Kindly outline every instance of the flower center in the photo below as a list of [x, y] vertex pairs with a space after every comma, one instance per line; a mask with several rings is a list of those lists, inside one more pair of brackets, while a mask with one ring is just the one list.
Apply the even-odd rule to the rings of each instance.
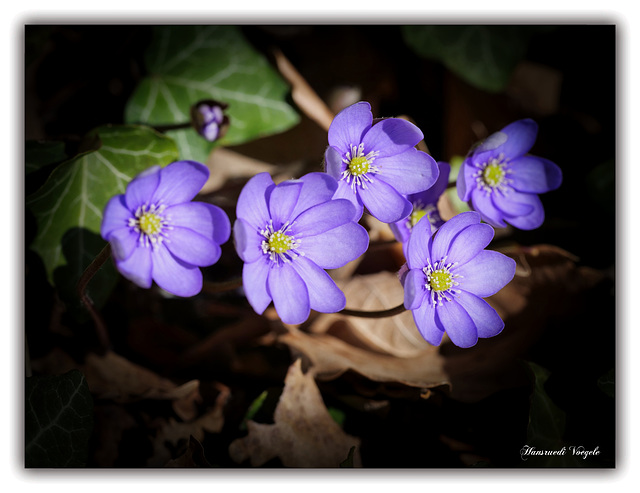
[[409, 227], [411, 228], [416, 225], [419, 221], [421, 219], [428, 213], [425, 209], [416, 208], [415, 207], [413, 211], [409, 217]]
[[503, 155], [501, 154], [498, 158], [494, 158], [485, 163], [482, 164], [476, 172], [475, 176], [478, 187], [484, 189], [487, 193], [491, 193], [495, 189], [505, 192], [511, 181], [507, 176], [511, 171], [508, 167]]
[[423, 206], [420, 202], [414, 203], [414, 207], [412, 212], [407, 219], [406, 226], [410, 230], [426, 215], [431, 225], [437, 227], [439, 222], [441, 221], [437, 208], [433, 205]]
[[294, 258], [304, 254], [296, 250], [300, 244], [300, 240], [296, 240], [293, 235], [288, 233], [292, 225], [287, 222], [278, 230], [274, 231], [272, 219], [260, 233], [266, 239], [262, 241], [261, 247], [264, 254], [268, 255], [271, 261], [278, 263], [278, 261], [289, 262]]
[[446, 256], [434, 265], [430, 263], [423, 270], [426, 276], [426, 281], [425, 288], [431, 292], [431, 300], [433, 304], [442, 305], [442, 300], [451, 301], [450, 296], [454, 296], [461, 291], [453, 288], [459, 285], [458, 279], [462, 278], [462, 276], [451, 272], [451, 269], [455, 267], [458, 263], [453, 263], [445, 264]]
[[167, 239], [167, 231], [173, 229], [169, 224], [169, 217], [163, 213], [167, 206], [154, 204], [150, 205], [144, 204], [137, 209], [133, 217], [129, 219], [128, 226], [132, 228], [136, 233], [139, 233], [139, 242], [146, 247], [150, 245], [156, 247]]
[[371, 174], [379, 173], [379, 168], [372, 164], [379, 152], [380, 151], [372, 151], [365, 155], [364, 152], [364, 144], [360, 143], [356, 148], [355, 144], [350, 146], [350, 151], [345, 154], [343, 161], [347, 166], [343, 172], [341, 179], [346, 180], [347, 184], [350, 184], [353, 191], [355, 192], [355, 187], [360, 186], [366, 188], [366, 182], [372, 182]]

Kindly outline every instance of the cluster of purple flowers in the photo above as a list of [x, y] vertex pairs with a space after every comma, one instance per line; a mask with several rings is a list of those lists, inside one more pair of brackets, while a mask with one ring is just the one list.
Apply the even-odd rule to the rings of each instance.
[[[563, 178], [560, 170], [553, 162], [527, 154], [536, 139], [537, 126], [531, 119], [514, 122], [473, 148], [464, 161], [457, 183], [458, 195], [474, 209], [445, 221], [438, 211], [438, 201], [448, 186], [450, 166], [415, 148], [424, 135], [413, 123], [392, 117], [374, 122], [369, 103], [359, 102], [339, 112], [330, 126], [325, 160], [326, 170], [275, 184], [268, 173], [260, 173], [249, 180], [238, 197], [233, 234], [235, 249], [244, 263], [242, 274], [243, 288], [249, 304], [260, 315], [272, 302], [283, 323], [299, 324], [308, 319], [311, 310], [333, 314], [345, 308], [346, 298], [326, 271], [343, 266], [366, 252], [370, 241], [366, 230], [358, 223], [365, 209], [380, 221], [388, 223], [397, 240], [402, 243], [407, 262], [401, 271], [405, 308], [412, 311], [417, 328], [428, 342], [439, 346], [445, 331], [453, 343], [461, 347], [472, 347], [478, 339], [495, 336], [505, 324], [483, 298], [496, 293], [514, 277], [515, 261], [497, 252], [485, 249], [493, 238], [495, 227], [537, 228], [545, 217], [538, 194], [558, 188]], [[192, 201], [209, 176], [205, 165], [182, 160], [162, 169], [156, 166], [135, 177], [123, 194], [112, 198], [105, 208], [101, 234], [111, 245], [116, 266], [123, 275], [145, 289], [154, 281], [162, 288], [178, 296], [193, 296], [203, 288], [200, 268], [214, 264], [220, 258], [220, 245], [230, 238], [230, 220], [224, 212], [212, 204]], [[193, 108], [202, 135], [211, 140], [218, 138], [224, 119], [220, 105], [202, 104]]]

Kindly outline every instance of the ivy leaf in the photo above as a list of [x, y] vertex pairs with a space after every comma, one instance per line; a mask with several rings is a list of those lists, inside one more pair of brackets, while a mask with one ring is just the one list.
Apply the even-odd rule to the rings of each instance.
[[26, 378], [25, 389], [25, 467], [81, 467], [85, 465], [88, 451], [88, 443], [93, 427], [93, 401], [84, 375], [76, 369], [59, 376], [34, 376]]
[[505, 88], [516, 65], [525, 55], [531, 35], [535, 32], [537, 26], [475, 25], [463, 25], [457, 26], [435, 25], [428, 26], [410, 25], [402, 28], [405, 41], [418, 55], [441, 62], [450, 70], [475, 87], [491, 92], [499, 92]]
[[[137, 126], [104, 126], [89, 133], [88, 139], [96, 142], [97, 149], [85, 152], [61, 164], [54, 170], [41, 188], [27, 199], [27, 206], [37, 220], [37, 232], [31, 248], [41, 256], [50, 282], [58, 287], [61, 279], [73, 286], [83, 271], [106, 244], [99, 236], [102, 214], [105, 205], [112, 196], [124, 193], [127, 184], [135, 175], [153, 165], [165, 165], [178, 159], [177, 150], [173, 140], [147, 127]], [[62, 268], [61, 275], [53, 275], [57, 268]]]
[[129, 101], [125, 110], [125, 121], [132, 123], [144, 123], [152, 125], [180, 124], [190, 121], [190, 107], [199, 100], [212, 99], [227, 103], [229, 107], [226, 112], [230, 119], [230, 127], [225, 136], [214, 144], [198, 136], [193, 129], [175, 130], [171, 133], [178, 143], [181, 159], [198, 159], [204, 162], [215, 144], [235, 145], [260, 137], [286, 130], [299, 121], [299, 116], [285, 100], [289, 88], [279, 75], [257, 51], [245, 40], [238, 26], [159, 26], [154, 29], [154, 36], [146, 55], [146, 63], [149, 74], [139, 85]]

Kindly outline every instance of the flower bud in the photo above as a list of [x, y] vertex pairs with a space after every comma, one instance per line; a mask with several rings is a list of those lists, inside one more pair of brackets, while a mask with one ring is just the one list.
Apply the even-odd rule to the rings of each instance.
[[229, 106], [225, 103], [213, 100], [202, 100], [191, 106], [191, 123], [197, 133], [210, 142], [214, 142], [224, 136], [229, 126], [229, 118], [224, 114], [224, 110]]

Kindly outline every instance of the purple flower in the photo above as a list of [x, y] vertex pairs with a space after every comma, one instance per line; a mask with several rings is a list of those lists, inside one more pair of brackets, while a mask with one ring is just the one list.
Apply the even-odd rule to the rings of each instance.
[[227, 216], [219, 207], [204, 202], [190, 202], [202, 188], [209, 175], [207, 167], [200, 163], [189, 161], [177, 161], [163, 168], [155, 165], [136, 176], [128, 185], [124, 194], [115, 196], [105, 206], [100, 233], [104, 239], [110, 242], [116, 266], [122, 275], [141, 287], [150, 288], [153, 280], [163, 289], [175, 295], [184, 297], [196, 295], [202, 289], [203, 279], [199, 267], [209, 266], [217, 262], [221, 254], [220, 245], [230, 238], [230, 222]]
[[339, 181], [335, 198], [349, 199], [356, 209], [355, 220], [359, 220], [365, 206], [371, 214], [382, 222], [391, 223], [407, 217], [412, 212], [412, 206], [405, 195], [424, 191], [433, 185], [437, 178], [438, 170], [435, 161], [427, 154], [413, 147], [423, 138], [422, 132], [414, 125], [406, 120], [394, 118], [384, 119], [372, 126], [373, 119], [369, 103], [359, 102], [344, 109], [334, 118], [328, 132], [329, 146], [325, 152], [326, 172]]
[[508, 223], [521, 230], [530, 230], [538, 227], [544, 222], [544, 211], [543, 206], [537, 194], [547, 192], [558, 188], [562, 181], [562, 172], [557, 165], [546, 159], [526, 154], [534, 144], [538, 130], [537, 124], [531, 119], [523, 119], [509, 124], [500, 131], [493, 134], [470, 151], [462, 166], [457, 183], [458, 194], [461, 200], [470, 202], [472, 208], [481, 214], [483, 220], [496, 227], [506, 227]]
[[496, 312], [483, 298], [496, 293], [514, 277], [516, 264], [514, 260], [500, 253], [484, 249], [493, 238], [494, 230], [490, 225], [480, 223], [480, 214], [471, 211], [456, 215], [432, 234], [429, 222], [424, 218], [417, 223], [410, 236], [407, 251], [407, 271], [401, 279], [404, 287], [404, 307], [411, 310], [418, 330], [429, 343], [439, 346], [445, 330], [455, 345], [466, 348], [475, 345], [478, 339], [495, 336], [503, 329], [504, 323]]
[[413, 194], [408, 195], [407, 198], [411, 203], [413, 208], [411, 213], [406, 219], [390, 224], [390, 227], [397, 241], [401, 242], [406, 256], [406, 247], [412, 230], [419, 220], [426, 216], [431, 228], [431, 233], [434, 233], [445, 222], [440, 216], [437, 206], [440, 197], [447, 188], [450, 171], [450, 164], [440, 161], [437, 163], [439, 170], [438, 178], [433, 186], [427, 190]]
[[234, 225], [234, 243], [239, 256], [245, 263], [243, 267], [243, 285], [248, 301], [258, 314], [262, 314], [272, 300], [282, 321], [289, 324], [298, 324], [307, 320], [311, 309], [326, 313], [338, 312], [346, 306], [345, 296], [324, 269], [338, 268], [355, 259], [366, 251], [369, 241], [367, 230], [353, 221], [354, 211], [350, 201], [332, 198], [339, 184], [325, 173], [310, 173], [297, 180], [286, 181], [276, 186], [268, 173], [260, 173], [249, 180], [240, 194], [237, 205], [237, 219]]
[[191, 121], [192, 125], [198, 133], [208, 141], [213, 142], [224, 136], [229, 124], [229, 118], [223, 112], [228, 106], [227, 104], [213, 100], [204, 100], [197, 103], [191, 107]]

